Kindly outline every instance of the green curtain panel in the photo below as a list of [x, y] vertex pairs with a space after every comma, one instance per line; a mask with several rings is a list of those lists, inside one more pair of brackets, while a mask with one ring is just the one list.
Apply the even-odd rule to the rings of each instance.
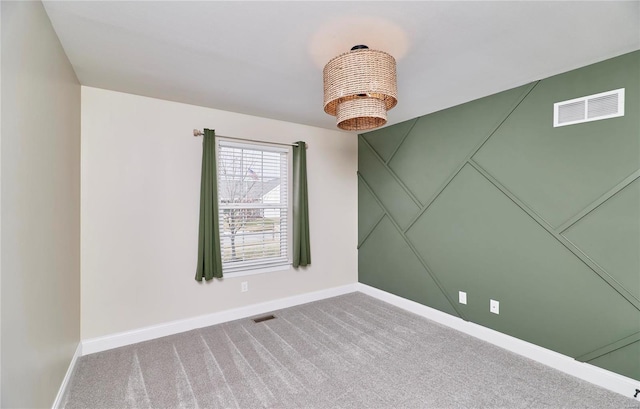
[[202, 165], [199, 226], [198, 259], [197, 270], [195, 278], [197, 281], [210, 280], [215, 277], [222, 278], [223, 274], [222, 269], [219, 231], [218, 202], [217, 197], [218, 191], [217, 186], [216, 147], [215, 134], [214, 130], [204, 129]]
[[306, 146], [305, 142], [299, 141], [293, 148], [293, 266], [296, 268], [300, 266], [308, 266], [311, 262], [309, 231], [308, 192], [307, 183], [306, 156]]

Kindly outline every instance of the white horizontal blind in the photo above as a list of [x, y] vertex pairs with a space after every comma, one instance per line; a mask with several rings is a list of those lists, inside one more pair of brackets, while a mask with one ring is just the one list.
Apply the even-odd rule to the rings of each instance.
[[220, 141], [218, 152], [218, 188], [221, 252], [224, 272], [228, 273], [289, 263], [289, 240], [288, 149]]

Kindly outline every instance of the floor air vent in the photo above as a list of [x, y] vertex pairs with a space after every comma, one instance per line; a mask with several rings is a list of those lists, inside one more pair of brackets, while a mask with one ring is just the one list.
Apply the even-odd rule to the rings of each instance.
[[624, 116], [624, 102], [625, 88], [615, 90], [583, 97], [560, 102], [554, 104], [554, 127], [570, 125], [586, 122]]
[[274, 319], [277, 318], [273, 315], [266, 315], [261, 317], [255, 318], [252, 320], [256, 323], [258, 323]]

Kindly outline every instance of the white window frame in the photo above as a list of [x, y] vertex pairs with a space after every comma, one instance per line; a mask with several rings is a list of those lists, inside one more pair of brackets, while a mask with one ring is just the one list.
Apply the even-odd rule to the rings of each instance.
[[[292, 147], [280, 146], [276, 146], [268, 143], [248, 142], [240, 142], [228, 139], [216, 137], [218, 159], [218, 165], [223, 147], [235, 148], [270, 152], [285, 153], [287, 172], [287, 194], [286, 213], [287, 217], [286, 222], [286, 240], [287, 252], [286, 257], [275, 259], [265, 259], [252, 261], [230, 262], [222, 263], [223, 271], [223, 275], [236, 277], [264, 273], [289, 269], [292, 263], [292, 170]], [[220, 229], [220, 235], [222, 240], [224, 227], [222, 221], [222, 211], [229, 208], [257, 208], [261, 209], [276, 208], [285, 208], [281, 205], [255, 204], [231, 205], [221, 203], [219, 193], [218, 198]], [[217, 170], [217, 181], [220, 189], [221, 182], [219, 168]]]

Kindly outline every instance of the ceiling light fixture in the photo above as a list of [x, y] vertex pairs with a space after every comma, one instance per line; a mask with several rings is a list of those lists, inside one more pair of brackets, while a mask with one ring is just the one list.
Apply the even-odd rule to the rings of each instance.
[[348, 52], [331, 59], [325, 66], [323, 71], [324, 83], [324, 112], [337, 117], [337, 126], [341, 129], [351, 131], [369, 130], [385, 125], [387, 121], [387, 111], [397, 105], [396, 60], [389, 54], [381, 51], [371, 50], [365, 45], [356, 45]]

